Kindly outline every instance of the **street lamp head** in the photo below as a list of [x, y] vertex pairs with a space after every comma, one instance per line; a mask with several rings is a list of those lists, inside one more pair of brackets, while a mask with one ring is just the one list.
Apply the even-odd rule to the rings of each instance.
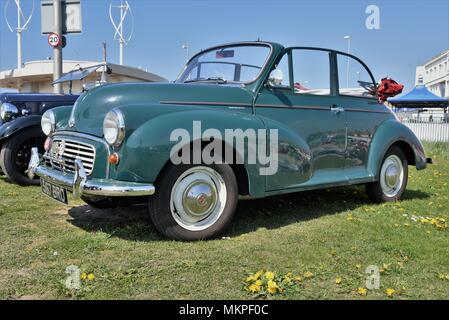
[[347, 40], [351, 39], [351, 36], [347, 35], [343, 37], [345, 38], [343, 39]]

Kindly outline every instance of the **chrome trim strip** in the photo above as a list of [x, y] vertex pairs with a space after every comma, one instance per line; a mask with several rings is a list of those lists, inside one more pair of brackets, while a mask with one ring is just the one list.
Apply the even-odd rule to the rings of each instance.
[[315, 110], [330, 111], [330, 108], [323, 107], [317, 106], [293, 106], [278, 104], [256, 104], [255, 107], [266, 108], [277, 108], [294, 109], [298, 109]]
[[225, 102], [218, 102], [198, 101], [161, 101], [158, 103], [163, 104], [186, 105], [208, 105], [227, 106], [231, 106], [248, 107], [252, 107], [252, 105], [248, 103]]
[[[293, 106], [278, 104], [256, 104], [255, 107], [266, 108], [277, 108], [294, 109], [298, 109], [317, 110], [328, 111], [331, 109], [329, 108], [317, 106]], [[379, 110], [360, 109], [354, 108], [345, 108], [344, 111], [351, 112], [359, 112], [376, 113], [380, 113], [387, 114], [391, 113], [389, 111]]]
[[37, 148], [33, 148], [28, 170], [28, 174], [31, 178], [36, 175], [49, 182], [62, 187], [73, 193], [75, 198], [82, 196], [95, 196], [118, 197], [148, 196], [155, 194], [155, 187], [151, 184], [121, 181], [109, 179], [88, 179], [81, 160], [77, 159], [75, 162], [75, 174], [65, 174], [45, 166], [41, 165]]

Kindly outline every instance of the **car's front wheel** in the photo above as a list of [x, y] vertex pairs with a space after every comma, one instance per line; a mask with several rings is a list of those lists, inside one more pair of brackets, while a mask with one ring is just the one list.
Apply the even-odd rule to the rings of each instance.
[[11, 182], [22, 186], [33, 185], [39, 185], [40, 181], [37, 175], [34, 179], [30, 179], [26, 173], [31, 156], [31, 149], [36, 146], [39, 150], [39, 153], [43, 153], [43, 146], [45, 138], [40, 128], [33, 128], [22, 131], [11, 137], [3, 145], [0, 154], [0, 162], [4, 173]]
[[392, 146], [385, 155], [379, 172], [379, 177], [378, 181], [366, 185], [367, 194], [372, 201], [379, 203], [394, 201], [400, 200], [406, 188], [408, 180], [408, 164], [407, 159], [402, 149], [396, 146]]
[[237, 207], [238, 191], [236, 178], [230, 166], [225, 164], [208, 166], [204, 165], [171, 165], [166, 168], [156, 184], [156, 193], [150, 197], [149, 204], [150, 216], [156, 228], [166, 237], [177, 240], [201, 240], [215, 237], [221, 233], [231, 221]]

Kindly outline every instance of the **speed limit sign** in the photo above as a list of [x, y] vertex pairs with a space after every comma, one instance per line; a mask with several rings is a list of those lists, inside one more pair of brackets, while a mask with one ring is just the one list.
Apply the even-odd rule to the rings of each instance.
[[49, 45], [55, 48], [59, 46], [60, 42], [60, 37], [59, 35], [55, 33], [51, 33], [48, 37], [48, 41]]

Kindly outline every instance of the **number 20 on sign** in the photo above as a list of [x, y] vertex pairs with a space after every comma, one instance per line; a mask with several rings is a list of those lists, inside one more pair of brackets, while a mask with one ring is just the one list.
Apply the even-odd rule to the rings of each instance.
[[55, 33], [51, 33], [48, 37], [48, 42], [50, 46], [54, 47], [54, 48], [59, 46], [60, 42], [60, 37], [59, 35]]

